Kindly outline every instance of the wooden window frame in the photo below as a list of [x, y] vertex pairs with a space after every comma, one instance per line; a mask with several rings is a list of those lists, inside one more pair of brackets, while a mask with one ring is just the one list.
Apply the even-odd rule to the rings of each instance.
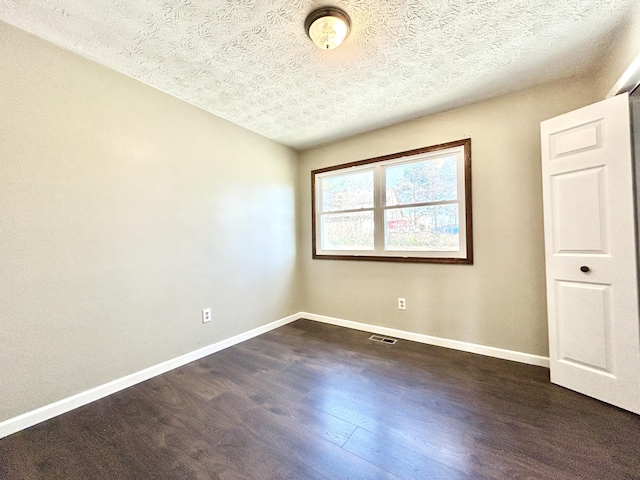
[[[471, 138], [460, 140], [392, 154], [348, 163], [314, 170], [311, 173], [312, 211], [312, 259], [341, 260], [354, 260], [423, 263], [454, 264], [473, 264], [472, 203], [471, 172]], [[337, 251], [338, 253], [326, 253], [331, 251], [321, 251], [318, 246], [318, 222], [323, 212], [319, 212], [319, 192], [316, 185], [319, 180], [329, 172], [334, 172], [339, 170], [356, 171], [371, 166], [381, 171], [388, 165], [399, 164], [412, 161], [411, 157], [419, 157], [415, 161], [422, 155], [426, 158], [438, 156], [439, 152], [451, 151], [462, 149], [462, 166], [458, 168], [458, 173], [463, 172], [463, 184], [464, 199], [458, 198], [459, 214], [459, 224], [464, 227], [464, 236], [465, 244], [462, 249], [457, 252], [457, 256], [447, 256], [445, 251], [424, 252], [400, 251], [377, 253], [373, 254], [369, 251]], [[375, 209], [383, 210], [390, 208], [384, 204], [382, 197], [386, 191], [377, 177], [374, 185]], [[374, 221], [374, 226], [378, 239], [384, 227], [379, 227], [383, 222], [378, 215]], [[461, 181], [458, 175], [458, 185], [461, 186]], [[375, 240], [378, 246], [380, 240]]]

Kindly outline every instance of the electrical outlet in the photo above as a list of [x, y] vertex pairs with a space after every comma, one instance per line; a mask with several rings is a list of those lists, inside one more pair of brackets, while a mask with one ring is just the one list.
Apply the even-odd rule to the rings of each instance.
[[211, 320], [212, 309], [210, 308], [206, 308], [202, 310], [202, 322], [205, 323], [210, 322]]
[[399, 296], [398, 301], [398, 309], [402, 310], [406, 310], [406, 299], [404, 298], [400, 298]]

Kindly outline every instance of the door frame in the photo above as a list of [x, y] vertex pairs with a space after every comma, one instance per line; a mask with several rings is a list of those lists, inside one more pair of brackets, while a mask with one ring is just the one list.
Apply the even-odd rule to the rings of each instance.
[[610, 98], [622, 93], [626, 92], [630, 93], [640, 85], [640, 53], [635, 58], [623, 73], [606, 96], [606, 98]]

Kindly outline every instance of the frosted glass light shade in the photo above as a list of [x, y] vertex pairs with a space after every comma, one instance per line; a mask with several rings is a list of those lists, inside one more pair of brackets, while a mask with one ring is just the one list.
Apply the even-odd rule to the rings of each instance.
[[348, 35], [350, 31], [350, 19], [343, 11], [336, 8], [321, 8], [311, 13], [307, 18], [305, 22], [305, 28], [308, 36], [318, 47], [324, 50], [330, 50], [340, 45]]

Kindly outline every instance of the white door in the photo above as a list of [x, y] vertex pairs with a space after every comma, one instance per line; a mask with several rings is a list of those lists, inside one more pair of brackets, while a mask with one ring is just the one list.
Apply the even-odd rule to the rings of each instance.
[[628, 94], [623, 94], [546, 121], [541, 123], [543, 188], [551, 382], [640, 414], [640, 344], [630, 119]]

